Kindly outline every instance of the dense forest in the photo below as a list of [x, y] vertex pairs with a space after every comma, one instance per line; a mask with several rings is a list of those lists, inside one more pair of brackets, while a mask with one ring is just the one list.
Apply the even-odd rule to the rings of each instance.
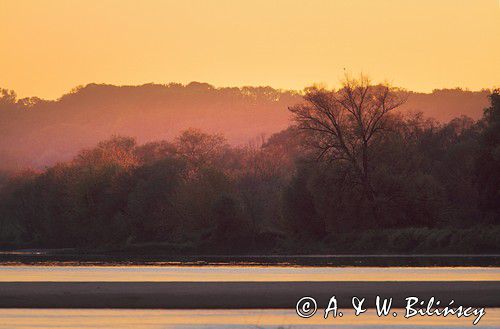
[[[411, 94], [385, 85], [371, 85], [367, 79], [346, 80], [342, 88], [331, 90], [315, 87], [307, 89], [304, 95], [289, 94], [276, 96], [275, 91], [261, 90], [285, 112], [290, 124], [281, 131], [245, 144], [229, 143], [222, 134], [191, 128], [165, 140], [141, 142], [131, 137], [116, 135], [81, 151], [71, 160], [59, 162], [45, 169], [36, 169], [13, 173], [5, 172], [0, 179], [0, 243], [5, 247], [71, 248], [172, 253], [311, 253], [376, 252], [487, 253], [500, 252], [500, 95], [498, 90], [491, 92], [483, 116], [476, 118], [461, 116], [443, 123], [417, 112], [399, 110], [410, 102]], [[79, 91], [58, 101], [69, 102]], [[20, 103], [11, 97], [10, 104]], [[274, 113], [266, 119], [272, 122]]]

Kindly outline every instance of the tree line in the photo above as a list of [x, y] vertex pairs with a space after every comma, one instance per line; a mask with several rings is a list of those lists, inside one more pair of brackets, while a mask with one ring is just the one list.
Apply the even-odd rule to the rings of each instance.
[[[171, 140], [187, 127], [196, 127], [208, 133], [222, 132], [230, 144], [243, 144], [261, 134], [269, 136], [290, 126], [290, 115], [285, 109], [302, 101], [302, 93], [265, 87], [217, 88], [205, 83], [192, 82], [186, 85], [176, 84], [147, 84], [139, 86], [119, 86], [100, 84], [90, 84], [76, 88], [55, 100], [46, 100], [35, 97], [19, 98], [15, 92], [0, 88], [0, 166], [0, 170], [14, 171], [27, 167], [41, 169], [72, 158], [81, 149], [92, 147], [114, 134], [124, 136], [134, 136], [139, 143], [163, 139]], [[448, 122], [459, 114], [465, 114], [476, 120], [481, 117], [483, 108], [487, 107], [490, 90], [472, 91], [457, 89], [442, 89], [427, 93], [406, 92], [408, 100], [399, 108], [401, 112], [421, 111], [427, 116], [431, 116], [442, 122]]]
[[210, 253], [279, 252], [498, 252], [500, 244], [500, 95], [498, 89], [490, 95], [491, 104], [479, 121], [462, 116], [443, 124], [419, 114], [404, 114], [397, 110], [405, 101], [405, 93], [387, 85], [374, 85], [366, 78], [347, 79], [339, 90], [328, 90], [317, 87], [307, 89], [302, 102], [289, 108], [294, 124], [279, 133], [244, 146], [231, 146], [222, 135], [206, 133], [196, 129], [185, 130], [173, 139], [139, 144], [131, 137], [115, 136], [81, 152], [70, 161], [59, 163], [42, 171], [27, 171], [0, 177], [0, 241], [3, 246], [18, 246], [115, 250], [154, 250], [163, 252]]

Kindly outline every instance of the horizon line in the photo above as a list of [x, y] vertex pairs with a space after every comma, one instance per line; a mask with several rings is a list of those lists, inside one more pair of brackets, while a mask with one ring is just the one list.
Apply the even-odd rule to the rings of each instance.
[[[312, 83], [299, 89], [274, 87], [270, 85], [240, 85], [226, 86], [217, 85], [207, 82], [193, 80], [187, 83], [171, 81], [169, 82], [149, 82], [138, 84], [118, 84], [106, 82], [89, 82], [84, 84], [80, 84], [67, 90], [57, 97], [41, 97], [36, 95], [24, 96], [19, 95], [16, 90], [8, 87], [4, 87], [0, 85], [0, 90], [2, 89], [15, 92], [16, 100], [19, 100], [29, 98], [37, 98], [46, 101], [58, 101], [64, 96], [75, 92], [92, 85], [102, 86], [123, 87], [141, 87], [149, 85], [169, 87], [171, 85], [180, 85], [184, 87], [194, 83], [208, 85], [214, 89], [220, 90], [223, 89], [231, 89], [235, 88], [239, 89], [248, 88], [269, 88], [283, 93], [286, 92], [290, 92], [300, 94], [306, 89], [313, 86], [323, 86], [330, 90], [339, 88], [337, 86], [329, 85], [323, 82]], [[495, 89], [499, 88], [498, 86], [486, 87], [479, 89], [472, 90], [467, 87], [462, 87], [458, 86], [452, 87], [446, 87], [434, 88], [429, 91], [410, 90], [399, 86], [393, 86], [393, 87], [409, 93], [427, 94], [429, 95], [438, 91], [453, 90], [459, 90], [465, 92], [472, 92], [474, 93], [487, 92], [491, 93]], [[382, 84], [388, 82], [378, 82], [372, 84]]]

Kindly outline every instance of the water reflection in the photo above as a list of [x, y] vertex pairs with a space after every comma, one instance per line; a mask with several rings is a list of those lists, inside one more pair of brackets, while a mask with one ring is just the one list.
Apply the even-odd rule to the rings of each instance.
[[[341, 318], [323, 320], [320, 313], [309, 319], [300, 319], [293, 310], [67, 310], [63, 309], [51, 310], [40, 310], [0, 309], [0, 328], [10, 329], [45, 328], [142, 328], [147, 329], [172, 328], [197, 328], [201, 329], [216, 328], [315, 328], [416, 328], [471, 328], [471, 320], [463, 318], [435, 318], [425, 317], [406, 319], [402, 317], [386, 317], [378, 318], [373, 310], [358, 317], [349, 312]], [[500, 321], [500, 309], [487, 309], [486, 315], [476, 327], [485, 328], [498, 328]], [[403, 310], [397, 310], [399, 314], [404, 314]]]
[[409, 267], [392, 267], [388, 268], [374, 267], [303, 267], [239, 266], [103, 266], [96, 267], [87, 266], [0, 266], [0, 281], [358, 281], [495, 281], [500, 279], [500, 267], [483, 268], [477, 267], [466, 267], [462, 268], [454, 267], [432, 267], [428, 268], [422, 267], [413, 268]]

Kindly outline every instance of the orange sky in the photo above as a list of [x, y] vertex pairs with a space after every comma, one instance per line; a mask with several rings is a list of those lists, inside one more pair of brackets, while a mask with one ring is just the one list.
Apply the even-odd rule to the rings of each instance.
[[21, 96], [40, 96], [46, 98], [56, 98], [76, 86], [92, 82], [120, 84], [131, 84], [202, 81], [221, 86], [266, 85], [282, 88], [300, 89], [315, 82], [335, 86], [343, 75], [344, 68], [353, 73], [366, 72], [376, 81], [385, 80], [412, 90], [427, 91], [437, 88], [458, 86], [473, 89], [489, 88], [500, 85], [500, 4], [498, 0], [323, 0], [282, 1], [264, 0], [239, 1], [233, 0], [132, 1], [128, 0], [45, 0], [0, 0], [0, 87], [13, 89]]

